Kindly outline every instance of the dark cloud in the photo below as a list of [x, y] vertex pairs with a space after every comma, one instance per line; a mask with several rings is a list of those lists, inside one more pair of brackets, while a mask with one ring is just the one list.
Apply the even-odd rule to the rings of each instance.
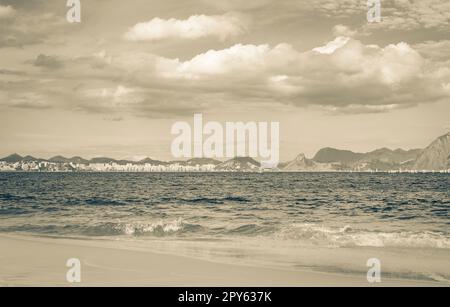
[[39, 54], [35, 60], [34, 59], [33, 65], [37, 67], [40, 67], [48, 69], [58, 69], [62, 67], [63, 63], [55, 56], [48, 56], [43, 54]]
[[[238, 45], [222, 50], [208, 51], [185, 61], [160, 57], [147, 53], [136, 53], [112, 55], [103, 52], [89, 56], [66, 58], [41, 54], [33, 61], [33, 65], [47, 69], [36, 72], [36, 80], [29, 80], [28, 90], [40, 93], [40, 97], [32, 96], [33, 104], [21, 103], [22, 107], [49, 106], [100, 114], [130, 114], [141, 117], [158, 118], [176, 117], [183, 114], [214, 109], [232, 109], [241, 105], [252, 107], [265, 104], [291, 105], [299, 107], [316, 106], [338, 113], [379, 113], [442, 101], [450, 96], [450, 63], [427, 61], [407, 43], [385, 46], [366, 45], [356, 39], [337, 39], [313, 50], [301, 52], [286, 43], [273, 47], [266, 45]], [[21, 94], [19, 88], [16, 92], [9, 86], [13, 98]], [[45, 79], [45, 87], [39, 79]]]
[[[49, 0], [51, 1], [45, 0], [0, 0], [0, 5], [7, 6], [9, 5], [14, 7], [14, 8], [23, 10], [38, 9], [40, 10], [50, 2], [56, 2], [53, 0]], [[66, 2], [64, 1], [59, 1], [62, 2]]]
[[15, 1], [0, 1], [0, 6], [4, 8], [8, 8], [12, 10], [14, 15], [12, 18], [0, 18], [0, 48], [5, 47], [17, 47], [22, 48], [26, 46], [49, 42], [54, 35], [62, 33], [67, 29], [68, 24], [65, 19], [64, 6], [59, 7], [57, 4], [55, 9], [48, 5], [58, 3], [53, 0], [49, 1], [32, 0], [28, 1]]
[[8, 29], [4, 28], [0, 30], [0, 47], [19, 47], [21, 48], [25, 46], [30, 45], [38, 44], [44, 42], [46, 35], [44, 34], [40, 35], [31, 33], [26, 33], [12, 29], [6, 30]]
[[4, 75], [19, 76], [25, 76], [27, 73], [23, 71], [12, 70], [4, 69], [0, 69], [0, 75]]

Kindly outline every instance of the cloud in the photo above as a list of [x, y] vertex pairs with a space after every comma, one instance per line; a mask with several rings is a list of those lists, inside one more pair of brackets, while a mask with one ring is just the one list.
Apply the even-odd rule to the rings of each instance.
[[448, 31], [450, 24], [450, 2], [446, 0], [387, 0], [382, 2], [382, 22], [368, 24], [365, 28], [370, 30], [375, 29], [404, 30], [427, 29], [438, 29]]
[[273, 0], [234, 0], [220, 1], [200, 0], [206, 5], [211, 6], [217, 8], [221, 10], [227, 11], [244, 10], [244, 11], [251, 10], [260, 9], [264, 7], [273, 3]]
[[8, 5], [9, 6], [4, 6], [0, 5], [0, 19], [4, 19], [12, 17], [15, 15], [16, 11], [13, 7]]
[[88, 100], [95, 100], [98, 108], [117, 108], [132, 104], [137, 103], [143, 99], [137, 94], [135, 90], [122, 85], [118, 85], [117, 87], [111, 88], [96, 88], [83, 90], [81, 93], [84, 98]]
[[437, 67], [428, 62], [415, 50], [405, 43], [394, 44], [383, 47], [372, 45], [365, 45], [359, 41], [350, 38], [340, 37], [322, 47], [315, 48], [310, 51], [298, 52], [291, 45], [283, 44], [272, 47], [268, 45], [238, 45], [222, 50], [211, 50], [184, 62], [180, 62], [168, 71], [158, 72], [168, 78], [184, 78], [193, 86], [199, 86], [205, 91], [219, 91], [227, 93], [230, 100], [235, 99], [241, 101], [268, 100], [300, 106], [313, 105], [330, 106], [343, 112], [385, 112], [422, 103], [429, 103], [449, 96], [441, 82], [445, 81], [444, 74], [441, 79], [436, 75]]
[[334, 26], [332, 31], [334, 36], [338, 37], [342, 36], [347, 37], [353, 37], [359, 33], [355, 30], [352, 30], [348, 27], [344, 25], [340, 24], [335, 26]]
[[[421, 29], [432, 29], [448, 33], [450, 25], [450, 2], [447, 0], [381, 0], [381, 13], [382, 21], [379, 23], [367, 23], [366, 16], [368, 10], [367, 1], [343, 0], [278, 0], [276, 5], [271, 6], [267, 4], [264, 10], [276, 10], [282, 7], [298, 15], [306, 12], [318, 19], [324, 18], [338, 20], [348, 20], [348, 22], [355, 22], [362, 26], [357, 32], [366, 34], [377, 30], [398, 31], [411, 31]], [[352, 37], [351, 32], [347, 33], [342, 33], [337, 29], [336, 36], [347, 36]], [[284, 15], [287, 11], [282, 12]]]
[[381, 105], [355, 105], [351, 104], [343, 107], [325, 106], [321, 108], [330, 114], [343, 114], [347, 115], [352, 114], [367, 114], [374, 113], [372, 114], [380, 113], [384, 113], [399, 109], [405, 108], [406, 106], [397, 104]]
[[26, 92], [20, 94], [9, 101], [9, 105], [12, 107], [16, 108], [33, 109], [47, 109], [51, 107], [45, 100], [45, 98], [42, 94], [33, 92]]
[[[409, 30], [428, 28], [429, 29], [435, 28], [447, 31], [450, 24], [450, 2], [447, 0], [382, 0], [381, 3], [382, 22], [366, 24], [365, 29], [372, 29]], [[367, 1], [341, 0], [322, 0], [306, 1], [292, 0], [294, 1], [285, 0], [292, 6], [302, 7], [306, 10], [310, 10], [329, 17], [335, 17], [339, 18], [357, 16], [365, 19], [367, 11]]]
[[215, 50], [211, 50], [203, 54], [197, 56], [188, 61], [180, 63], [176, 68], [173, 75], [176, 76], [183, 76], [188, 78], [192, 77], [194, 78], [203, 75], [215, 75], [231, 73], [235, 71], [246, 72], [258, 72], [263, 69], [268, 60], [267, 58], [272, 51], [268, 45], [245, 45], [239, 44], [227, 49], [217, 51]]
[[53, 56], [48, 56], [43, 54], [39, 54], [35, 60], [34, 59], [33, 65], [37, 67], [40, 67], [48, 69], [57, 69], [62, 67], [62, 63], [57, 57]]
[[134, 26], [125, 34], [125, 38], [130, 41], [156, 41], [166, 39], [197, 39], [207, 37], [216, 37], [223, 40], [233, 36], [241, 35], [247, 31], [248, 22], [242, 14], [232, 13], [211, 16], [201, 15], [194, 15], [185, 20], [173, 19], [167, 19], [155, 18], [148, 22], [139, 23]]
[[313, 0], [315, 1], [303, 0], [302, 1], [290, 0], [291, 6], [293, 2], [307, 10], [312, 10], [322, 14], [328, 17], [348, 17], [353, 15], [360, 14], [367, 11], [366, 1], [342, 0]]
[[314, 48], [313, 51], [315, 51], [321, 54], [332, 54], [337, 50], [341, 48], [347, 44], [349, 42], [350, 38], [346, 37], [337, 37], [336, 39], [326, 44], [325, 46]]
[[179, 93], [174, 90], [158, 89], [149, 87], [145, 88], [128, 89], [122, 86], [115, 88], [101, 88], [84, 90], [80, 92], [80, 96], [75, 105], [75, 110], [90, 113], [109, 114], [110, 118], [121, 117], [125, 114], [130, 114], [137, 117], [156, 118], [164, 118], [192, 114], [196, 112], [203, 111], [208, 107], [199, 101], [193, 103], [193, 97], [189, 94], [182, 92]]
[[22, 76], [26, 75], [26, 72], [22, 71], [12, 70], [4, 69], [0, 69], [0, 75], [9, 76]]
[[200, 111], [233, 109], [236, 105], [259, 108], [263, 105], [279, 106], [286, 105], [301, 107], [316, 106], [327, 112], [352, 114], [388, 112], [404, 108], [441, 101], [450, 97], [450, 61], [442, 58], [442, 54], [434, 55], [443, 44], [429, 42], [424, 45], [410, 45], [406, 43], [391, 44], [384, 46], [369, 44], [347, 37], [339, 37], [322, 46], [301, 52], [289, 44], [268, 45], [239, 44], [223, 49], [206, 51], [185, 60], [164, 57], [141, 51], [114, 54], [103, 51], [76, 57], [58, 57], [61, 68], [49, 71], [45, 69], [34, 71], [33, 77], [23, 76], [25, 81], [0, 85], [0, 90], [8, 91], [10, 100], [19, 97], [22, 89], [40, 93], [42, 101], [53, 107], [118, 116], [128, 114], [153, 118], [175, 116]]
[[443, 60], [450, 60], [450, 40], [443, 40], [441, 41], [427, 41], [416, 44], [413, 47], [420, 52], [423, 56], [432, 59], [445, 61]]
[[[5, 47], [18, 47], [22, 48], [28, 45], [33, 45], [41, 43], [49, 42], [55, 34], [66, 33], [69, 26], [63, 15], [52, 13], [39, 8], [15, 9], [11, 6], [0, 6], [0, 48]], [[37, 1], [26, 1], [32, 3], [37, 4]], [[29, 4], [20, 2], [21, 5], [27, 5]]]

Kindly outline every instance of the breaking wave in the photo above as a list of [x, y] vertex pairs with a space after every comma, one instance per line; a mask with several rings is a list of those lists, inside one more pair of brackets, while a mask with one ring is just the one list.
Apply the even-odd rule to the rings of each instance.
[[156, 234], [167, 234], [179, 232], [184, 229], [184, 222], [180, 219], [170, 222], [159, 221], [152, 223], [138, 223], [134, 224], [130, 223], [122, 225], [118, 225], [117, 227], [123, 234], [128, 235], [133, 235]]
[[427, 248], [450, 249], [450, 238], [441, 233], [431, 232], [375, 232], [355, 230], [350, 226], [346, 226], [341, 228], [334, 228], [313, 224], [293, 224], [288, 227], [283, 229], [275, 235], [280, 239], [300, 241], [322, 246], [335, 247], [391, 247], [414, 248]]
[[129, 222], [125, 223], [117, 222], [100, 223], [95, 225], [86, 226], [80, 225], [58, 225], [54, 224], [40, 225], [29, 225], [31, 224], [18, 225], [7, 227], [0, 227], [0, 232], [13, 233], [28, 233], [46, 235], [79, 236], [94, 237], [123, 236], [157, 236], [159, 237], [171, 235], [188, 233], [201, 230], [203, 228], [199, 225], [187, 224], [181, 219], [170, 221], [159, 221], [146, 223], [136, 222]]

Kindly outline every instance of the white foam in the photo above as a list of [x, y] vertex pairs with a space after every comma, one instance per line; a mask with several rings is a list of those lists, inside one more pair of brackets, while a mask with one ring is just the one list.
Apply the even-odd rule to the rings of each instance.
[[428, 232], [376, 232], [353, 230], [351, 226], [347, 226], [340, 228], [334, 228], [313, 224], [292, 224], [277, 234], [277, 236], [286, 239], [291, 239], [310, 243], [323, 246], [340, 247], [349, 247], [353, 246], [366, 247], [394, 247], [427, 248], [450, 249], [450, 238], [440, 233]]
[[119, 226], [124, 233], [124, 234], [129, 235], [141, 234], [150, 233], [154, 233], [160, 231], [164, 233], [171, 233], [179, 231], [183, 229], [183, 222], [180, 218], [171, 222], [159, 221], [151, 223], [130, 223], [123, 225]]

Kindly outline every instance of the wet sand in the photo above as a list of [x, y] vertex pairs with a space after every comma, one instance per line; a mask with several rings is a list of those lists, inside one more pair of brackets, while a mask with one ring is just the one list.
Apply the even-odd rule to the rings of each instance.
[[[107, 242], [90, 240], [89, 241], [1, 235], [0, 240], [1, 253], [0, 258], [0, 286], [183, 286], [373, 286], [367, 282], [366, 276], [342, 275], [304, 271], [276, 269], [216, 263], [207, 261], [172, 255], [161, 254], [147, 251], [126, 250]], [[69, 269], [66, 265], [67, 259], [76, 258], [81, 261], [81, 283], [77, 284], [67, 283], [66, 274]], [[377, 286], [439, 286], [439, 283], [422, 281], [383, 279], [382, 283]]]

